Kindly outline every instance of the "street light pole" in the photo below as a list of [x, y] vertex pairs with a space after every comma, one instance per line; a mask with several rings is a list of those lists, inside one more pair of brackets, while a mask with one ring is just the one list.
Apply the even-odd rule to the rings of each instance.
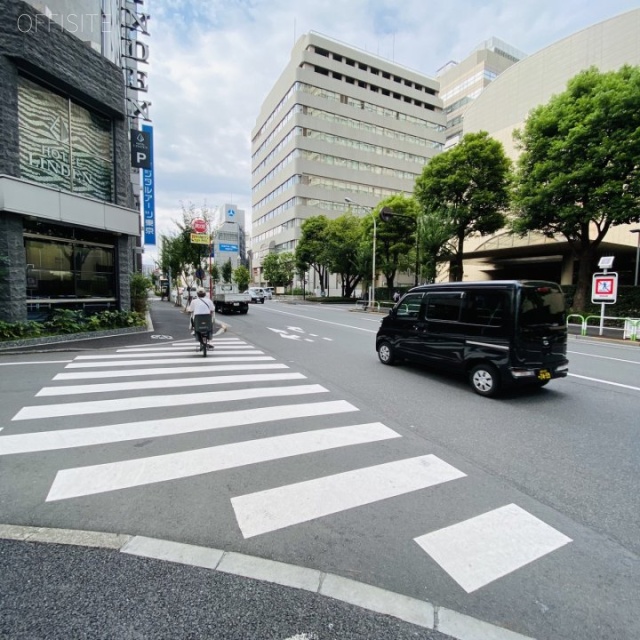
[[634, 286], [638, 286], [639, 267], [640, 255], [640, 228], [636, 229], [631, 229], [631, 233], [637, 234], [636, 258], [635, 263]]
[[[369, 305], [372, 311], [374, 310], [375, 298], [376, 265], [376, 249], [377, 227], [376, 218], [373, 208], [361, 204], [360, 206], [369, 210], [367, 211], [372, 215], [373, 223], [373, 235], [372, 248], [373, 252], [372, 257], [372, 279], [369, 300]], [[352, 199], [345, 197], [345, 201], [350, 205], [355, 204]]]

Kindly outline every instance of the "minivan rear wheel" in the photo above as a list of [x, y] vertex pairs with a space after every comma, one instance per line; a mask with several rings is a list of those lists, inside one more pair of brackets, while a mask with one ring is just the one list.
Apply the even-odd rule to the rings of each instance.
[[480, 395], [487, 397], [493, 397], [497, 395], [500, 389], [500, 381], [498, 371], [493, 365], [486, 363], [482, 363], [475, 366], [471, 369], [469, 377], [470, 383], [474, 391]]
[[387, 341], [382, 341], [378, 346], [378, 355], [381, 362], [386, 365], [392, 365], [396, 361], [396, 357], [394, 347]]

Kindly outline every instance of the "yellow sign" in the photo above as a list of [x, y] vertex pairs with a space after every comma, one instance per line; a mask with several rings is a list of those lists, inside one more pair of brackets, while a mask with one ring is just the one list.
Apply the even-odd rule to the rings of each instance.
[[190, 239], [191, 243], [209, 245], [210, 243], [210, 234], [204, 234], [190, 233]]

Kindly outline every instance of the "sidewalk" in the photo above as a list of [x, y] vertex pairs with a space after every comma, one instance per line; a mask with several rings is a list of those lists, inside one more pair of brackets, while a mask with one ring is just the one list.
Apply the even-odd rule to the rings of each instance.
[[[437, 610], [440, 631], [436, 630], [436, 611], [430, 604], [332, 575], [239, 554], [140, 537], [5, 526], [0, 525], [0, 592], [2, 596], [0, 638], [155, 639], [208, 638], [218, 640], [416, 640], [444, 640], [455, 637], [467, 640], [482, 638], [513, 640], [522, 637], [443, 609]], [[458, 635], [445, 635], [448, 630]]]
[[[523, 636], [426, 602], [327, 573], [227, 551], [118, 533], [79, 531], [18, 526], [0, 523], [0, 639], [50, 639], [177, 640], [184, 639], [245, 640], [458, 640], [526, 640]], [[77, 348], [103, 348], [140, 343], [155, 334], [158, 340], [189, 340], [188, 316], [170, 302], [153, 301], [150, 312], [153, 330], [148, 333], [103, 338], [77, 343]], [[218, 319], [217, 330], [222, 333], [226, 328]]]

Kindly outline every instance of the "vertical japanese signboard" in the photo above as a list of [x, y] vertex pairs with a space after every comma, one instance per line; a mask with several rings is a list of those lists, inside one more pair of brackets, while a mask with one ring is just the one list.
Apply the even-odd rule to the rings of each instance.
[[151, 125], [143, 125], [142, 130], [149, 134], [150, 159], [151, 157], [150, 168], [142, 170], [143, 196], [144, 234], [144, 245], [156, 245], [155, 215], [154, 188], [153, 138], [153, 131]]

